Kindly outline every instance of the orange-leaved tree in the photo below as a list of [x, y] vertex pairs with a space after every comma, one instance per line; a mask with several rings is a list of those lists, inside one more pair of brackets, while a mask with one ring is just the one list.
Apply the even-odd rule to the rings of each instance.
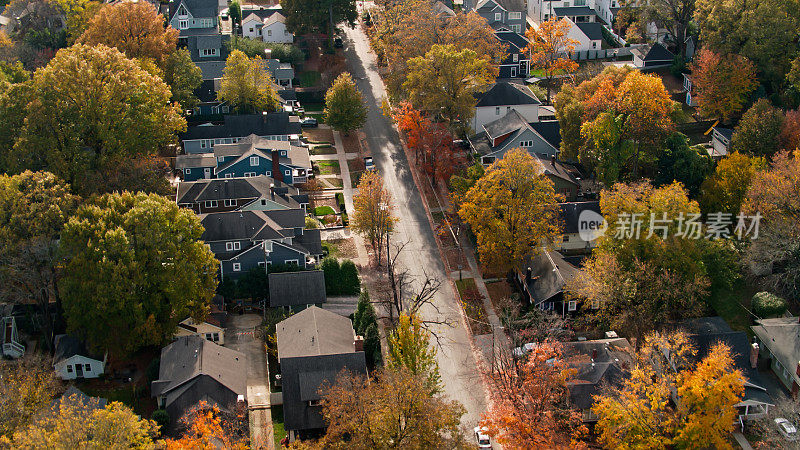
[[531, 61], [534, 66], [542, 70], [547, 81], [547, 103], [550, 103], [550, 93], [554, 77], [561, 74], [566, 75], [575, 72], [579, 65], [568, 57], [574, 49], [578, 41], [569, 37], [568, 34], [572, 25], [568, 20], [552, 18], [543, 22], [537, 27], [531, 27], [526, 32], [526, 36], [531, 43], [523, 50], [531, 52]]
[[755, 65], [748, 59], [742, 56], [734, 54], [722, 55], [707, 49], [702, 49], [696, 57], [693, 64], [691, 77], [694, 90], [693, 96], [696, 100], [700, 111], [704, 116], [726, 120], [740, 112], [748, 100], [751, 94], [758, 84]]
[[247, 413], [241, 410], [236, 418], [239, 423], [244, 416], [244, 427], [238, 427], [230, 420], [226, 420], [218, 406], [210, 406], [205, 401], [201, 402], [184, 415], [182, 422], [187, 428], [180, 439], [168, 439], [164, 441], [166, 450], [214, 450], [221, 448], [228, 450], [244, 450], [248, 448], [246, 435], [242, 432], [247, 429], [246, 422]]

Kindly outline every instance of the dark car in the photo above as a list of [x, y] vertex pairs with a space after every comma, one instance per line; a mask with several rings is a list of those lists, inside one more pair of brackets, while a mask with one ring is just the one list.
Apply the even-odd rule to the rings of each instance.
[[343, 46], [343, 42], [342, 38], [337, 36], [337, 37], [334, 38], [334, 43], [333, 43], [335, 48], [342, 48]]
[[312, 117], [306, 117], [300, 120], [301, 127], [307, 127], [311, 128], [319, 126], [318, 125], [318, 123], [316, 119]]

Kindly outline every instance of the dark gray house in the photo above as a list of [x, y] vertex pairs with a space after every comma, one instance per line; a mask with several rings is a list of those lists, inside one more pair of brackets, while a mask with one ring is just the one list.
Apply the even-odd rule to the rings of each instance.
[[530, 72], [530, 53], [525, 50], [529, 43], [528, 39], [520, 33], [512, 31], [503, 30], [499, 30], [494, 33], [498, 40], [507, 46], [506, 55], [505, 59], [500, 62], [498, 79], [504, 79], [527, 78]]
[[187, 131], [179, 135], [185, 154], [214, 152], [214, 145], [237, 143], [244, 140], [252, 135], [265, 139], [272, 140], [289, 141], [297, 139], [302, 132], [298, 117], [289, 115], [286, 111], [259, 114], [233, 115], [225, 115], [220, 122], [207, 122], [188, 126]]
[[270, 273], [268, 277], [269, 285], [269, 307], [284, 307], [318, 305], [326, 301], [325, 279], [323, 270], [309, 270], [309, 271]]
[[581, 301], [565, 297], [565, 287], [569, 281], [580, 275], [580, 269], [567, 260], [564, 256], [557, 252], [553, 251], [542, 250], [539, 254], [530, 259], [525, 266], [524, 270], [516, 269], [515, 280], [522, 293], [523, 299], [539, 309], [546, 311], [551, 311], [562, 316], [573, 315], [578, 312]]
[[631, 52], [634, 57], [634, 66], [642, 70], [652, 69], [671, 66], [676, 56], [659, 43], [654, 44], [632, 49]]
[[481, 164], [489, 165], [502, 158], [511, 148], [522, 148], [526, 150], [533, 156], [537, 156], [544, 159], [548, 159], [557, 156], [559, 149], [537, 131], [536, 123], [530, 123], [515, 109], [509, 109], [505, 115], [498, 119], [483, 125], [482, 130], [476, 130], [476, 134], [468, 138], [473, 150], [481, 156]]
[[366, 362], [363, 350], [363, 340], [355, 335], [350, 319], [322, 309], [315, 306], [311, 306], [277, 324], [276, 331], [283, 397], [284, 427], [288, 432], [291, 440], [319, 436], [326, 428], [320, 404], [321, 397], [320, 388], [327, 384], [334, 383], [337, 375], [344, 370], [360, 375], [367, 375]]
[[250, 177], [204, 179], [180, 182], [177, 189], [176, 202], [179, 206], [193, 209], [197, 214], [230, 211], [286, 209], [306, 208], [309, 202], [308, 194], [300, 194], [299, 189], [263, 175]]
[[526, 29], [526, 22], [527, 6], [525, 0], [464, 0], [463, 6], [465, 11], [475, 11], [488, 22], [493, 29], [498, 30], [504, 29], [518, 33], [524, 33]]
[[185, 413], [201, 401], [205, 401], [210, 406], [217, 406], [223, 410], [227, 410], [238, 402], [245, 401], [247, 372], [246, 354], [221, 346], [195, 335], [179, 337], [171, 344], [162, 348], [158, 379], [152, 382], [150, 395], [157, 398], [158, 407], [166, 410], [175, 424]]

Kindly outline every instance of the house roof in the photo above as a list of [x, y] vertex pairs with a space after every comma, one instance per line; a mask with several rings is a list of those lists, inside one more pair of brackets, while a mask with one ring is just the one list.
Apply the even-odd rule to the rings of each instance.
[[796, 368], [800, 359], [800, 324], [797, 317], [783, 317], [779, 318], [760, 319], [756, 321], [756, 325], [751, 327], [754, 333], [758, 338], [759, 342], [768, 347], [770, 352], [783, 366], [791, 375], [796, 382], [800, 385], [800, 378], [796, 372]]
[[479, 98], [476, 107], [499, 106], [538, 104], [542, 103], [526, 86], [505, 82], [497, 82], [489, 88], [486, 92], [475, 96]]
[[456, 15], [455, 12], [441, 1], [438, 0], [433, 3], [433, 11], [439, 16], [444, 15], [452, 17]]
[[628, 376], [632, 363], [632, 354], [633, 349], [627, 339], [621, 338], [604, 339], [563, 343], [563, 357], [566, 363], [578, 372], [568, 384], [571, 403], [583, 410], [591, 408], [594, 402], [594, 396], [602, 393], [602, 389], [607, 386], [619, 387]]
[[315, 256], [323, 255], [323, 251], [321, 243], [321, 229], [305, 229], [302, 235], [295, 237], [293, 241], [293, 246], [299, 248], [309, 255], [317, 255]]
[[171, 21], [177, 11], [180, 4], [184, 4], [189, 13], [195, 18], [202, 18], [217, 17], [219, 13], [219, 2], [216, 0], [171, 0], [169, 3], [169, 16]]
[[496, 138], [529, 126], [525, 120], [515, 109], [511, 109], [506, 115], [499, 119], [484, 125], [484, 129], [489, 138]]
[[276, 329], [278, 356], [279, 361], [285, 358], [338, 354], [354, 352], [354, 340], [355, 334], [350, 319], [315, 306], [312, 306], [278, 323]]
[[217, 96], [215, 87], [215, 83], [213, 79], [209, 79], [207, 80], [203, 80], [198, 88], [194, 90], [194, 94], [200, 102], [204, 103], [208, 103], [217, 102]]
[[224, 73], [226, 61], [194, 61], [196, 66], [201, 69], [202, 80], [210, 80], [221, 79]]
[[158, 380], [154, 381], [151, 391], [152, 396], [160, 396], [177, 389], [194, 379], [202, 375], [206, 375], [238, 395], [246, 394], [247, 367], [245, 354], [213, 343], [196, 335], [182, 336], [161, 350], [161, 354]]
[[575, 24], [583, 33], [590, 40], [603, 40], [602, 28], [603, 29], [601, 24], [597, 22], [579, 22]]
[[550, 120], [546, 121], [542, 121], [529, 123], [530, 127], [546, 140], [550, 145], [559, 150], [561, 141], [560, 128], [560, 123], [556, 120]]
[[290, 209], [300, 208], [303, 203], [308, 204], [308, 195], [299, 193], [299, 189], [285, 184], [265, 175], [260, 175], [253, 177], [245, 177], [214, 179], [202, 179], [191, 182], [180, 182], [177, 190], [176, 203], [180, 204], [193, 203], [209, 200], [247, 199], [265, 197], [272, 201]]
[[562, 255], [555, 251], [542, 251], [527, 262], [526, 267], [531, 269], [531, 280], [527, 282], [528, 286], [528, 290], [531, 294], [535, 305], [545, 302], [563, 292], [564, 287], [568, 281], [573, 279], [580, 273], [580, 269], [565, 261]]
[[632, 53], [640, 58], [644, 62], [669, 62], [674, 61], [675, 55], [658, 42], [652, 45], [635, 48], [631, 50]]
[[269, 303], [270, 307], [315, 304], [320, 304], [326, 301], [325, 281], [324, 272], [320, 270], [276, 273], [270, 273], [268, 277], [269, 281]]
[[293, 89], [281, 89], [283, 90], [278, 90], [277, 92], [280, 98], [286, 102], [286, 101], [290, 101], [297, 100], [296, 91]]
[[287, 237], [294, 237], [294, 228], [304, 228], [304, 209], [287, 209], [285, 210], [251, 211], [236, 211], [202, 214], [199, 217], [205, 229], [201, 238], [205, 241], [258, 240], [266, 240], [281, 239]]
[[73, 385], [70, 385], [61, 397], [53, 401], [53, 408], [57, 410], [63, 402], [70, 402], [68, 404], [80, 406], [87, 408], [91, 411], [94, 410], [104, 409], [109, 401], [105, 398], [97, 397], [92, 397], [86, 394]]
[[265, 27], [269, 26], [275, 23], [284, 23], [285, 25], [286, 19], [283, 15], [279, 13], [276, 13], [271, 15], [263, 21]]
[[484, 0], [478, 2], [475, 9], [479, 9], [483, 6], [490, 1], [492, 1], [507, 11], [514, 12], [526, 11], [526, 5], [525, 0]]
[[553, 158], [542, 158], [537, 156], [536, 159], [543, 170], [543, 174], [549, 177], [556, 177], [574, 185], [579, 187], [580, 183], [565, 166]]
[[559, 7], [553, 8], [553, 13], [558, 17], [562, 17], [566, 16], [570, 17], [579, 16], [592, 16], [597, 14], [593, 9], [586, 6], [581, 6], [579, 7]]
[[715, 131], [721, 135], [729, 141], [732, 139], [732, 134], [733, 136], [734, 131], [733, 129], [721, 127], [718, 126], [713, 128], [714, 132]]
[[578, 228], [580, 215], [585, 211], [592, 211], [601, 214], [599, 201], [587, 201], [585, 202], [568, 202], [559, 204], [561, 221], [564, 226], [564, 232], [567, 234], [576, 234], [580, 231]]
[[252, 14], [257, 17], [259, 22], [263, 22], [263, 20], [268, 18], [276, 13], [282, 12], [282, 8], [279, 4], [273, 7], [252, 7], [246, 8], [243, 4], [242, 9], [242, 16], [249, 19]]
[[279, 111], [266, 114], [224, 115], [222, 124], [205, 124], [189, 126], [186, 132], [181, 134], [181, 139], [186, 140], [243, 137], [254, 134], [258, 136], [287, 135], [298, 135], [303, 132], [297, 116], [291, 116], [286, 112]]
[[495, 31], [495, 36], [502, 42], [510, 44], [518, 51], [522, 50], [529, 44], [529, 40], [523, 35], [519, 33], [512, 31], [505, 30], [501, 31]]
[[202, 167], [206, 168], [216, 167], [217, 161], [213, 154], [185, 154], [176, 156], [175, 165], [176, 169], [180, 169]]
[[84, 342], [71, 335], [63, 334], [55, 335], [54, 342], [54, 349], [53, 364], [55, 364], [76, 355], [82, 356], [96, 360], [101, 361], [104, 359], [102, 355], [97, 354], [88, 350]]

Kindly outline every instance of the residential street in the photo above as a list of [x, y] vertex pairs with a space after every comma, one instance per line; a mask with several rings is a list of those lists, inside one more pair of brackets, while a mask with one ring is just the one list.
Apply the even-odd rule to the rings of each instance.
[[424, 277], [423, 272], [436, 277], [444, 282], [435, 299], [442, 316], [431, 307], [423, 311], [423, 318], [434, 320], [450, 319], [457, 324], [451, 328], [443, 326], [434, 329], [441, 339], [438, 357], [439, 366], [446, 393], [449, 397], [462, 403], [467, 411], [462, 420], [469, 436], [486, 408], [486, 398], [484, 384], [470, 344], [470, 337], [463, 321], [454, 291], [448, 282], [420, 196], [408, 167], [408, 163], [399, 141], [399, 137], [390, 120], [382, 115], [380, 103], [387, 96], [378, 73], [374, 54], [370, 50], [368, 39], [358, 26], [354, 29], [345, 28], [345, 52], [349, 69], [363, 94], [368, 106], [368, 116], [364, 130], [377, 168], [384, 177], [386, 186], [393, 196], [394, 209], [400, 220], [392, 237], [393, 242], [409, 242], [399, 260], [416, 277]]

